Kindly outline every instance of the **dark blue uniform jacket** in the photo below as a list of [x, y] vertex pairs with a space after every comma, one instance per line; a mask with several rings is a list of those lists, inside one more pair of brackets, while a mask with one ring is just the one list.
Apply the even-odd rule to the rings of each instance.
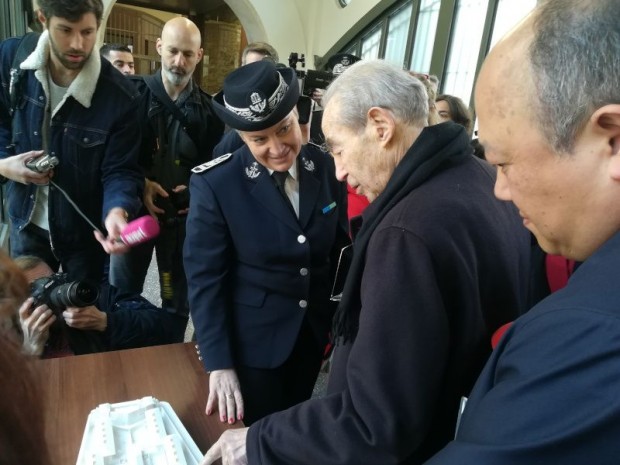
[[513, 324], [493, 353], [470, 396], [456, 439], [430, 461], [428, 465], [466, 464], [489, 465], [493, 464], [512, 465], [561, 464], [616, 465], [620, 459], [620, 316], [620, 289], [617, 272], [620, 261], [620, 233], [617, 233], [573, 273], [566, 287], [549, 296]]
[[346, 232], [346, 189], [336, 178], [332, 157], [311, 146], [304, 146], [297, 159], [299, 179], [300, 218], [295, 218], [276, 188], [268, 170], [257, 162], [247, 147], [243, 146], [218, 165], [192, 177], [190, 183], [191, 199], [184, 250], [184, 263], [188, 281], [190, 309], [204, 365], [207, 370], [231, 368], [237, 363], [252, 367], [273, 368], [283, 363], [290, 354], [305, 315], [321, 345], [326, 343], [333, 313], [329, 298], [332, 283], [331, 272], [341, 246], [348, 240]]

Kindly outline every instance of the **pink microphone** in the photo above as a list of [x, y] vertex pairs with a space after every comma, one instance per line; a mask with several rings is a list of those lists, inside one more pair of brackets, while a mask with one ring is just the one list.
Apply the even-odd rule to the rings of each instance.
[[146, 215], [129, 222], [124, 228], [120, 235], [120, 240], [128, 246], [132, 247], [152, 239], [158, 236], [160, 232], [160, 228], [158, 222], [151, 215]]

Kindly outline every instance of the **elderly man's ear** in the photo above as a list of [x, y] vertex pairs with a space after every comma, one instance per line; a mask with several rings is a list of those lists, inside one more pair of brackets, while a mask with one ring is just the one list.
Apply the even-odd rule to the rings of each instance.
[[620, 181], [620, 104], [610, 104], [600, 108], [594, 113], [590, 119], [590, 124], [593, 126], [595, 133], [605, 138], [610, 148], [609, 156], [611, 157], [609, 164], [609, 173], [613, 180]]
[[367, 117], [367, 129], [370, 129], [371, 133], [383, 148], [390, 144], [395, 134], [396, 122], [392, 112], [383, 108], [377, 107], [373, 107], [368, 110]]

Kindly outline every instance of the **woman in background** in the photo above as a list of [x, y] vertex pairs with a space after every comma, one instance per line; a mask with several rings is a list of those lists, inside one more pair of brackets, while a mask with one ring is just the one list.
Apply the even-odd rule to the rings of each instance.
[[473, 124], [472, 115], [467, 105], [458, 97], [446, 94], [441, 94], [436, 99], [436, 106], [439, 116], [440, 122], [450, 121], [450, 120], [464, 127], [470, 137], [472, 136]]

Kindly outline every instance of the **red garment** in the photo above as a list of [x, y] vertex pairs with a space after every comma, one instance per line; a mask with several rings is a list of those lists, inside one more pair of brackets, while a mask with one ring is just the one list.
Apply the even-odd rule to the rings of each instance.
[[[551, 294], [552, 293], [566, 286], [569, 278], [573, 273], [575, 265], [575, 261], [558, 255], [547, 254], [545, 258], [545, 267], [547, 280]], [[505, 324], [495, 331], [492, 337], [491, 343], [493, 350], [497, 345], [502, 337], [512, 324], [512, 322]]]
[[369, 204], [369, 202], [365, 196], [358, 194], [347, 183], [347, 189], [348, 197], [347, 195], [348, 205], [347, 214], [349, 220], [354, 217], [361, 215], [364, 210]]
[[512, 326], [513, 322], [508, 322], [497, 329], [494, 333], [491, 340], [491, 345], [494, 350], [507, 330]]
[[546, 275], [550, 291], [552, 293], [566, 286], [567, 282], [573, 272], [575, 265], [575, 260], [570, 260], [558, 255], [553, 255], [547, 254], [545, 260]]

